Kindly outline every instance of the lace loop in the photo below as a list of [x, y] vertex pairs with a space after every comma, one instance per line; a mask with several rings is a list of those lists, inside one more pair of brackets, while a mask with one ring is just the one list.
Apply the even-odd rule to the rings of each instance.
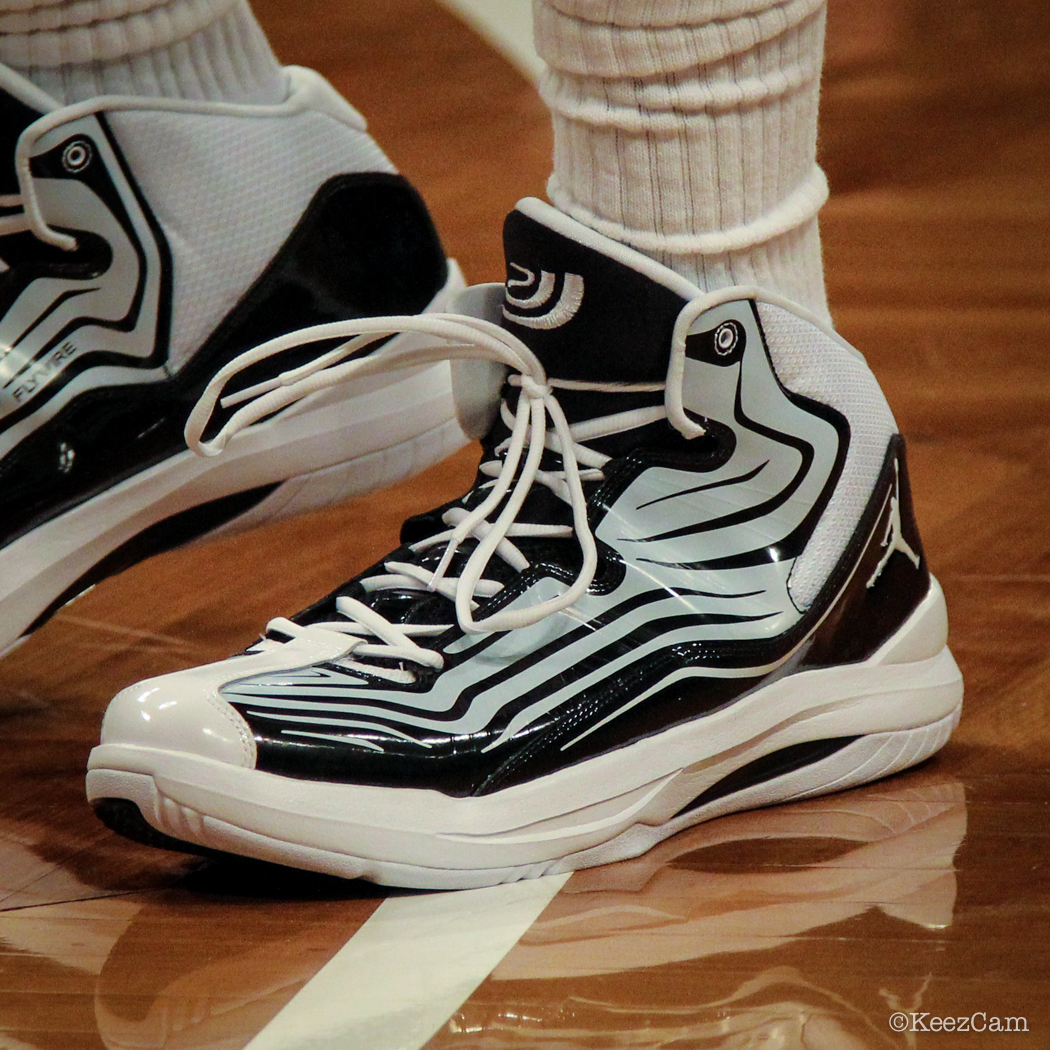
[[[189, 448], [204, 456], [218, 455], [239, 431], [315, 392], [354, 379], [398, 369], [412, 369], [450, 359], [494, 359], [540, 383], [547, 383], [542, 365], [526, 345], [496, 324], [477, 318], [438, 313], [358, 319], [315, 326], [272, 339], [236, 357], [213, 376], [187, 420], [185, 435]], [[314, 360], [247, 389], [223, 397], [222, 392], [231, 380], [250, 366], [291, 349], [311, 343], [334, 339], [348, 340]], [[367, 356], [351, 357], [369, 345], [404, 332], [432, 337], [426, 344], [385, 345]], [[241, 405], [209, 441], [202, 437], [219, 403], [226, 407]]]
[[[31, 231], [37, 239], [66, 251], [74, 251], [79, 246], [76, 238], [55, 229], [48, 224], [41, 209], [35, 181], [31, 169], [32, 151], [40, 137], [51, 129], [57, 118], [52, 114], [47, 114], [30, 124], [20, 135], [15, 148], [14, 165], [20, 191], [18, 202], [24, 209], [20, 217], [23, 225], [18, 229], [9, 221], [5, 222], [6, 229], [1, 229], [0, 233]], [[17, 216], [4, 217], [10, 221]]]

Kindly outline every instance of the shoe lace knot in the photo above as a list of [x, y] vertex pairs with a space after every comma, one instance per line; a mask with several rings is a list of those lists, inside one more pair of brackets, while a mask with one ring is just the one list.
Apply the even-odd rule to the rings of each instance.
[[[474, 507], [452, 506], [442, 516], [445, 529], [409, 546], [413, 555], [444, 546], [435, 568], [396, 559], [383, 562], [384, 572], [358, 580], [367, 595], [390, 590], [439, 593], [452, 603], [459, 628], [468, 633], [499, 632], [528, 626], [574, 604], [592, 584], [598, 567], [598, 545], [589, 523], [583, 482], [601, 481], [608, 457], [583, 443], [667, 418], [663, 404], [569, 424], [555, 391], [559, 388], [617, 393], [662, 390], [663, 384], [592, 383], [549, 378], [537, 356], [517, 336], [491, 321], [468, 316], [438, 313], [335, 322], [280, 336], [240, 355], [215, 374], [188, 417], [185, 434], [188, 446], [202, 456], [218, 455], [238, 432], [321, 389], [390, 370], [414, 369], [448, 359], [494, 360], [510, 371], [506, 383], [520, 391], [513, 408], [501, 397], [499, 409], [508, 434], [479, 469], [489, 480], [476, 486]], [[342, 620], [304, 626], [280, 617], [270, 622], [267, 630], [293, 638], [322, 628], [346, 636], [346, 655], [341, 662], [393, 681], [415, 681], [415, 673], [402, 667], [358, 664], [360, 657], [443, 668], [443, 654], [419, 644], [415, 639], [444, 633], [452, 624], [395, 624], [359, 599], [340, 595], [334, 604]], [[485, 574], [495, 556], [520, 573], [530, 564], [514, 540], [521, 537], [575, 538], [583, 558], [574, 579], [555, 596], [527, 605], [516, 600], [488, 615], [476, 617], [481, 602], [499, 593], [504, 585]], [[335, 339], [347, 340], [302, 365], [230, 393], [223, 393], [236, 376], [260, 362], [306, 344]], [[571, 509], [571, 524], [518, 521], [524, 502], [535, 484], [545, 486]], [[367, 347], [403, 332], [425, 337], [407, 342], [389, 342], [364, 355]], [[204, 437], [218, 408], [234, 410], [210, 438]], [[561, 464], [542, 466], [545, 451], [555, 453]], [[449, 575], [454, 558], [464, 552], [458, 575]]]

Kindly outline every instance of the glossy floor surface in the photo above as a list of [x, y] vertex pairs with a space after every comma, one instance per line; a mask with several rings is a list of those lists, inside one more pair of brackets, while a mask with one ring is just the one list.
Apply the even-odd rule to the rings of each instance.
[[[0, 1048], [369, 1048], [764, 1048], [814, 1050], [1050, 1047], [1050, 42], [1050, 8], [1041, 0], [832, 0], [822, 123], [822, 158], [835, 193], [822, 214], [829, 288], [839, 329], [869, 356], [906, 433], [926, 550], [950, 600], [953, 649], [967, 679], [965, 717], [945, 751], [921, 768], [854, 792], [724, 819], [676, 837], [641, 859], [503, 896], [407, 895], [235, 861], [209, 864], [124, 843], [98, 824], [83, 800], [83, 769], [108, 698], [136, 678], [225, 655], [249, 642], [270, 616], [289, 613], [384, 553], [402, 517], [458, 493], [473, 470], [469, 451], [398, 488], [323, 514], [160, 558], [103, 584], [66, 609], [0, 666]], [[545, 109], [520, 74], [431, 0], [309, 0], [296, 4], [255, 4], [283, 59], [318, 66], [368, 114], [378, 138], [429, 199], [447, 243], [472, 280], [501, 279], [500, 220], [520, 195], [543, 192], [550, 146]], [[984, 1032], [937, 1032], [938, 1018], [963, 1018]], [[918, 1014], [918, 1031], [893, 1032], [891, 1014]], [[1028, 1032], [994, 1033], [1003, 1018], [1023, 1018]]]

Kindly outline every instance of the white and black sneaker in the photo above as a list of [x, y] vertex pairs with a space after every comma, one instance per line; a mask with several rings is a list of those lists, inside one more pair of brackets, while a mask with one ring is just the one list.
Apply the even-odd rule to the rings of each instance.
[[[447, 363], [323, 392], [243, 433], [221, 461], [188, 452], [183, 432], [190, 411], [215, 373], [242, 352], [273, 336], [326, 321], [443, 309], [463, 282], [455, 266], [447, 261], [425, 207], [366, 132], [363, 118], [315, 72], [290, 67], [287, 100], [273, 107], [110, 96], [62, 107], [14, 72], [0, 69], [0, 654], [88, 585], [142, 558], [231, 524], [247, 525], [329, 503], [396, 480], [446, 455], [465, 440], [456, 422]], [[294, 352], [267, 362], [244, 380], [255, 384], [305, 362]]]
[[[487, 431], [476, 485], [461, 499], [405, 523], [401, 549], [292, 620], [274, 619], [260, 643], [232, 659], [143, 682], [114, 699], [89, 764], [88, 793], [104, 822], [132, 837], [169, 845], [232, 852], [350, 877], [418, 887], [469, 887], [553, 873], [634, 857], [682, 828], [728, 812], [847, 788], [916, 764], [943, 746], [959, 717], [963, 683], [947, 646], [944, 596], [926, 566], [913, 515], [902, 441], [876, 381], [859, 354], [802, 309], [751, 287], [705, 293], [668, 269], [530, 199], [506, 220], [507, 284], [471, 289], [462, 299], [467, 315], [346, 325], [342, 334], [384, 335], [400, 324], [446, 338], [466, 428]], [[329, 367], [329, 380], [422, 361], [439, 351], [383, 349], [360, 362]], [[280, 403], [263, 390], [242, 423]]]

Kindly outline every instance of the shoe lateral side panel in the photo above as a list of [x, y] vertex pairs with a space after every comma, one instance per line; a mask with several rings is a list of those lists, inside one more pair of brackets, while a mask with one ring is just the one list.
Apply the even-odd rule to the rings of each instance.
[[[82, 393], [20, 443], [0, 463], [0, 547], [140, 471], [185, 450], [184, 422], [208, 380], [221, 365], [260, 342], [298, 327], [363, 316], [420, 312], [447, 280], [447, 262], [438, 236], [419, 196], [402, 177], [380, 173], [339, 175], [321, 187], [298, 225], [268, 267], [185, 368], [170, 379], [94, 389]], [[278, 361], [262, 363], [267, 375], [298, 364], [291, 353]], [[251, 369], [240, 380], [251, 384], [259, 375]], [[302, 351], [304, 360], [318, 352], [315, 345]], [[345, 256], [359, 253], [354, 267], [345, 263]], [[354, 230], [363, 231], [363, 242], [354, 244]]]
[[[682, 564], [678, 550], [653, 553], [666, 528], [646, 529], [643, 562], [664, 566], [675, 587], [645, 585], [654, 573], [646, 565], [615, 607], [589, 607], [587, 622], [477, 664], [477, 672], [416, 705], [407, 693], [420, 691], [431, 679], [423, 672], [410, 686], [371, 681], [366, 669], [323, 665], [231, 684], [222, 692], [251, 725], [259, 747], [258, 768], [296, 778], [380, 785], [429, 787], [447, 794], [487, 794], [625, 746], [713, 712], [794, 669], [802, 644], [836, 597], [845, 576], [806, 611], [795, 608], [786, 592], [786, 564], [803, 551], [841, 478], [851, 438], [849, 422], [839, 410], [788, 389], [778, 378], [753, 300], [722, 306], [755, 335], [747, 372], [761, 394], [746, 403], [736, 379], [714, 406], [725, 419], [722, 429], [795, 448], [800, 463], [773, 479], [781, 488], [768, 493], [760, 484], [746, 514], [732, 496], [728, 523], [713, 504], [710, 521], [735, 528], [752, 520], [765, 522], [732, 565]], [[527, 224], [508, 239], [511, 279], [516, 281], [507, 327], [513, 329], [517, 315], [539, 321], [558, 311], [559, 324], [539, 329], [549, 368], [559, 371], [561, 340], [572, 328], [595, 357], [605, 351], [604, 341], [594, 338], [609, 311], [590, 319], [588, 287], [604, 288], [622, 277], [613, 259], [600, 277], [584, 251], [570, 258], [543, 228]], [[698, 440], [691, 455], [675, 433], [672, 447], [624, 450], [601, 491], [589, 493], [594, 530], [631, 485], [630, 480], [675, 460], [699, 484], [672, 494], [679, 497], [707, 488], [715, 463], [729, 467], [734, 441]], [[735, 571], [755, 564], [775, 567], [762, 578], [780, 587], [776, 606], [730, 610], [672, 602], [658, 613], [631, 615], [630, 605], [664, 602], [680, 590], [685, 598], [695, 586], [705, 598], [747, 598], [764, 590], [722, 595], [723, 586], [683, 572]], [[506, 586], [489, 610], [516, 597], [540, 573], [558, 579], [558, 568], [527, 551], [531, 569]], [[574, 314], [561, 321], [565, 279], [577, 270], [584, 283]], [[781, 617], [776, 628], [747, 634], [721, 628], [775, 616]], [[870, 502], [859, 536], [867, 542], [880, 508]], [[814, 479], [800, 508], [789, 501], [811, 472]], [[330, 597], [296, 619], [312, 621], [334, 604]], [[811, 468], [816, 440], [827, 442], [819, 472]], [[451, 659], [437, 679], [453, 676], [465, 661]], [[616, 539], [615, 527], [609, 541], [629, 551], [630, 535]], [[852, 546], [846, 569], [855, 567], [860, 548]], [[757, 471], [724, 480], [743, 485]], [[548, 506], [534, 520], [549, 521], [555, 512]], [[707, 518], [685, 525], [690, 537]], [[545, 314], [524, 313], [554, 302]], [[698, 333], [697, 346], [715, 331]]]
[[[890, 443], [879, 480], [868, 509], [877, 513], [873, 524], [867, 514], [824, 590], [838, 595], [807, 644], [799, 669], [805, 669], [857, 662], [868, 658], [905, 623], [929, 591], [930, 576], [915, 517], [907, 467], [904, 438], [897, 436]], [[815, 604], [822, 606], [827, 599], [823, 594]]]
[[[367, 683], [317, 682], [318, 689], [300, 678], [258, 684], [260, 703], [227, 696], [253, 727], [259, 746], [259, 768], [299, 778], [434, 788], [448, 794], [489, 793], [615, 749], [723, 707], [766, 682], [770, 664], [779, 667], [813, 625], [813, 616], [798, 615], [799, 627], [771, 637], [734, 640], [715, 637], [663, 646], [587, 687], [582, 681], [608, 665], [629, 660], [636, 645], [648, 645], [668, 632], [739, 621], [742, 617], [695, 611], [691, 616], [649, 618], [625, 635], [614, 629], [605, 645], [550, 677], [538, 681], [527, 672], [577, 641], [571, 632], [468, 685], [440, 715], [429, 711], [425, 720], [435, 723], [433, 734], [399, 721], [403, 706], [392, 694], [408, 687], [378, 686], [387, 696], [380, 698]], [[723, 440], [685, 442], [672, 432], [672, 448], [637, 449], [618, 461], [600, 491], [590, 496], [594, 528], [636, 477], [665, 463], [694, 473], [702, 483], [715, 467], [725, 465], [733, 449], [732, 430], [722, 425]], [[815, 501], [771, 550], [752, 552], [764, 563], [778, 563], [801, 552], [840, 476], [850, 436], [846, 419], [836, 410], [790, 391], [777, 381], [777, 396], [832, 427], [838, 437], [836, 453]], [[505, 700], [483, 732], [452, 739], [435, 724], [452, 725], [479, 692], [491, 695], [517, 676], [527, 676], [512, 700]], [[506, 725], [517, 713], [576, 683], [577, 693], [497, 745]], [[513, 599], [538, 571], [558, 577], [555, 565], [540, 565], [529, 552], [534, 568], [507, 586], [490, 608]], [[339, 701], [324, 709], [340, 692], [358, 723], [343, 729]], [[333, 609], [332, 596], [296, 619], [312, 620]], [[425, 741], [393, 740], [382, 728], [424, 737]], [[375, 727], [374, 748], [360, 742], [370, 735], [360, 719]], [[266, 694], [273, 693], [277, 717], [267, 715]], [[578, 629], [587, 637], [600, 625], [595, 620]], [[666, 592], [657, 587], [648, 600], [666, 599]], [[775, 380], [766, 346], [759, 350]]]
[[[904, 440], [898, 436], [890, 442], [878, 484], [851, 541], [819, 597], [790, 631], [765, 641], [678, 646], [644, 667], [635, 667], [631, 682], [619, 677], [580, 694], [557, 710], [546, 722], [547, 731], [536, 734], [484, 783], [484, 793], [532, 780], [563, 767], [603, 754], [724, 708], [787, 673], [862, 661], [876, 651], [908, 618], [929, 591], [930, 579], [919, 541], [903, 458]], [[715, 662], [725, 667], [776, 666], [770, 671], [750, 677], [706, 677], [701, 671], [658, 690], [609, 720], [610, 713], [623, 706], [625, 694], [641, 695], [652, 681]], [[917, 569], [901, 550], [892, 551], [873, 587], [866, 586], [886, 555], [895, 498], [898, 502], [902, 538], [921, 558]]]

